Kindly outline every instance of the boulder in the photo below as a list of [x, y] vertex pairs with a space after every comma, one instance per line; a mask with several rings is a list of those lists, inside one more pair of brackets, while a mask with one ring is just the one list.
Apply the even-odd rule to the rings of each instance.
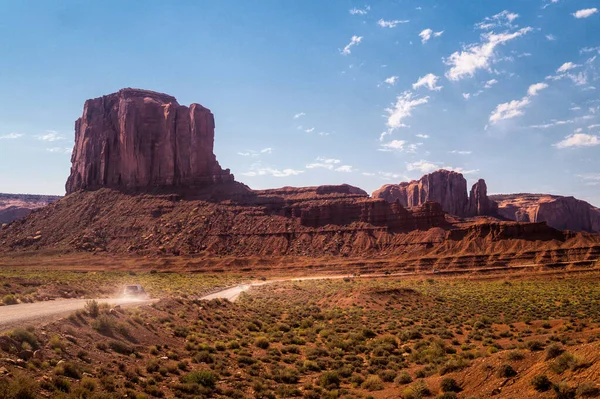
[[85, 101], [82, 117], [75, 122], [75, 144], [71, 159], [72, 163], [71, 172], [66, 184], [67, 195], [79, 190], [94, 190], [105, 187], [127, 191], [139, 191], [167, 187], [199, 187], [216, 183], [231, 182], [234, 178], [228, 170], [222, 170], [213, 152], [215, 122], [210, 110], [198, 104], [187, 106], [180, 105], [175, 98], [169, 95], [145, 90], [127, 88], [106, 96]]

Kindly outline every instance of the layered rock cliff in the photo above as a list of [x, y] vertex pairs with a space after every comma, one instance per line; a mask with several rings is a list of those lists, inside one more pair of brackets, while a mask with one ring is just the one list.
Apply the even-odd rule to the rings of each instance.
[[480, 180], [472, 187], [470, 197], [467, 193], [467, 182], [461, 173], [445, 170], [438, 171], [425, 175], [417, 181], [405, 182], [398, 184], [385, 185], [373, 193], [371, 197], [384, 199], [389, 202], [399, 201], [400, 204], [406, 207], [412, 207], [419, 206], [429, 201], [433, 201], [439, 203], [444, 211], [454, 215], [464, 217], [469, 216], [494, 215], [495, 204], [487, 196], [487, 188], [484, 180]]
[[60, 199], [60, 196], [44, 195], [18, 194], [6, 194], [0, 193], [0, 224], [9, 223], [17, 219], [24, 217], [30, 213], [35, 209], [43, 207]]
[[504, 218], [521, 222], [546, 222], [548, 225], [557, 229], [566, 230], [594, 232], [600, 232], [600, 209], [595, 207], [584, 201], [572, 197], [568, 197], [545, 194], [510, 194], [508, 195], [495, 195], [491, 196], [498, 204], [498, 213]]
[[81, 189], [94, 190], [103, 187], [136, 191], [154, 188], [179, 186], [194, 187], [217, 183], [234, 181], [228, 170], [221, 169], [213, 152], [215, 122], [211, 111], [198, 104], [193, 104], [189, 107], [179, 105], [174, 97], [156, 92], [128, 88], [109, 95], [86, 101], [82, 117], [75, 122], [75, 144], [72, 156], [71, 172], [66, 184], [67, 195]]

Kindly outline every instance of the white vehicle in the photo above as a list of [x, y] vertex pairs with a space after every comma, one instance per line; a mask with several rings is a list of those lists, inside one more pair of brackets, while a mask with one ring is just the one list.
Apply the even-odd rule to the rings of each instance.
[[147, 297], [148, 295], [144, 289], [141, 285], [128, 285], [124, 287], [123, 292], [123, 296], [130, 297]]

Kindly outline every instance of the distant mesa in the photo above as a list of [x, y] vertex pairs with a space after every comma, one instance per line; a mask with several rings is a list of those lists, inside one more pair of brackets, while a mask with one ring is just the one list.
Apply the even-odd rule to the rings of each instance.
[[215, 121], [210, 110], [198, 104], [192, 104], [188, 107], [179, 104], [175, 98], [169, 95], [146, 90], [126, 88], [112, 94], [86, 101], [82, 117], [75, 122], [75, 143], [72, 159], [71, 172], [66, 184], [67, 195], [79, 190], [95, 190], [104, 187], [127, 191], [138, 191], [166, 187], [199, 187], [217, 183], [231, 182], [235, 179], [228, 169], [222, 170], [213, 152]]

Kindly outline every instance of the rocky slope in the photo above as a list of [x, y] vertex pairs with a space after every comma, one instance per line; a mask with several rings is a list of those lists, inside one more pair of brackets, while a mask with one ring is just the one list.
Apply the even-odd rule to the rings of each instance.
[[82, 117], [75, 122], [75, 143], [72, 159], [71, 173], [66, 184], [67, 194], [83, 189], [92, 190], [104, 187], [139, 191], [151, 188], [177, 186], [192, 187], [221, 182], [234, 181], [228, 170], [222, 170], [213, 154], [214, 132], [215, 127], [213, 114], [208, 109], [194, 103], [189, 107], [179, 105], [175, 98], [165, 94], [135, 89], [123, 89], [116, 93], [86, 101]]
[[389, 202], [399, 201], [402, 206], [409, 207], [418, 206], [428, 201], [433, 201], [441, 204], [443, 210], [453, 215], [464, 217], [469, 216], [494, 215], [495, 205], [487, 196], [487, 187], [484, 180], [480, 180], [472, 187], [470, 197], [467, 193], [467, 182], [461, 173], [445, 170], [439, 170], [421, 177], [418, 181], [404, 182], [397, 184], [388, 184], [373, 192], [372, 197], [384, 199]]
[[19, 218], [25, 217], [27, 215], [33, 210], [47, 205], [60, 199], [60, 196], [21, 194], [8, 194], [0, 193], [0, 224], [8, 223]]
[[594, 232], [600, 232], [600, 209], [595, 207], [584, 201], [572, 197], [568, 197], [545, 194], [509, 194], [507, 195], [494, 195], [490, 197], [498, 203], [498, 213], [504, 218], [521, 222], [545, 222], [552, 227], [563, 230], [583, 231]]

